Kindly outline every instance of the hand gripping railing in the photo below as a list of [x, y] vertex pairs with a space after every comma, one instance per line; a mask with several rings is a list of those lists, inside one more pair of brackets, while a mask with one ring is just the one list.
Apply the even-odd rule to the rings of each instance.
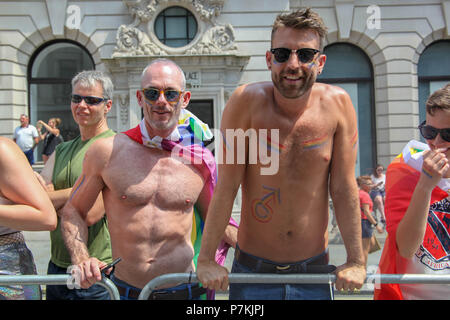
[[[242, 273], [236, 274], [230, 273], [228, 276], [230, 283], [254, 283], [277, 284], [283, 283], [310, 284], [330, 284], [335, 282], [336, 278], [335, 274], [289, 274], [285, 275], [273, 274], [256, 274]], [[366, 278], [365, 282], [378, 284], [385, 283], [412, 284], [410, 283], [435, 284], [450, 284], [450, 274], [444, 275], [414, 274], [369, 274]], [[152, 291], [164, 284], [173, 283], [195, 283], [199, 282], [195, 274], [185, 273], [174, 273], [160, 276], [153, 279], [144, 286], [139, 296], [138, 300], [147, 300]]]
[[[0, 275], [0, 286], [5, 285], [67, 285], [68, 283], [72, 283], [71, 279], [71, 275], [67, 274], [67, 275], [6, 275]], [[112, 300], [120, 300], [120, 295], [117, 288], [113, 282], [109, 279], [103, 276], [101, 281], [97, 282], [96, 284], [103, 286], [108, 292]]]

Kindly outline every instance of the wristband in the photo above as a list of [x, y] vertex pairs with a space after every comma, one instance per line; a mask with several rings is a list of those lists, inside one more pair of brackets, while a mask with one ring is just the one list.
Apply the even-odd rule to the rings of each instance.
[[375, 228], [378, 224], [378, 222], [377, 222], [374, 224], [373, 225]]

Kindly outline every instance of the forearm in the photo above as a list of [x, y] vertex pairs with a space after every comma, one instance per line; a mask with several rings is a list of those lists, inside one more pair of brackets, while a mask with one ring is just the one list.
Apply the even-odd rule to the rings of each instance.
[[228, 243], [232, 244], [232, 234], [225, 231], [229, 223], [232, 209], [233, 201], [225, 203], [218, 197], [211, 202], [205, 224], [200, 253], [199, 254], [199, 260], [214, 260], [216, 251], [222, 238]]
[[404, 216], [397, 227], [396, 236], [396, 242], [400, 255], [406, 258], [411, 258], [417, 250], [422, 242], [425, 234], [430, 201], [431, 197], [431, 191], [427, 188], [423, 188], [420, 180], [414, 191], [409, 205]]
[[67, 249], [70, 255], [73, 264], [78, 264], [88, 259], [89, 259], [89, 253], [87, 248], [88, 234], [88, 228], [86, 223], [81, 217], [79, 213], [68, 203], [61, 211], [61, 232]]
[[338, 194], [335, 193], [333, 198], [333, 203], [335, 207], [335, 213], [340, 232], [347, 252], [347, 263], [354, 263], [364, 265], [364, 258], [361, 239], [362, 238], [361, 227], [361, 217], [359, 207], [359, 201], [356, 188], [353, 193], [347, 188], [341, 188], [341, 192]]
[[66, 189], [62, 189], [54, 191], [48, 191], [48, 194], [51, 201], [55, 209], [60, 217], [60, 213], [59, 213], [66, 203], [70, 197], [71, 192], [72, 188], [68, 188]]
[[223, 238], [224, 241], [231, 246], [231, 247], [236, 248], [237, 240], [237, 236], [238, 228], [235, 226], [230, 224], [226, 227], [225, 232]]

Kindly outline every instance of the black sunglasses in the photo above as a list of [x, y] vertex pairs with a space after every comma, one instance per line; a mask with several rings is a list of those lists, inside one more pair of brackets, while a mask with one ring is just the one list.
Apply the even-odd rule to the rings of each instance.
[[71, 97], [71, 101], [74, 103], [81, 103], [82, 99], [83, 100], [89, 105], [97, 105], [102, 102], [105, 101], [109, 100], [108, 99], [92, 96], [83, 96], [76, 94], [72, 94]]
[[142, 89], [142, 91], [146, 99], [152, 102], [156, 101], [159, 97], [162, 92], [167, 102], [172, 103], [177, 103], [179, 100], [183, 91], [180, 91], [172, 89], [160, 90], [162, 89], [153, 88], [149, 87], [151, 88], [146, 88]]
[[442, 139], [448, 142], [450, 142], [450, 128], [447, 128], [439, 129], [429, 125], [425, 125], [426, 121], [423, 121], [418, 127], [422, 136], [427, 140], [431, 140], [435, 139], [439, 132], [440, 136], [441, 135]]
[[276, 61], [279, 63], [283, 63], [287, 61], [291, 55], [291, 51], [296, 53], [299, 60], [303, 63], [308, 63], [312, 61], [317, 53], [321, 51], [320, 50], [309, 48], [303, 48], [295, 50], [293, 50], [286, 48], [273, 48], [269, 51], [274, 55]]

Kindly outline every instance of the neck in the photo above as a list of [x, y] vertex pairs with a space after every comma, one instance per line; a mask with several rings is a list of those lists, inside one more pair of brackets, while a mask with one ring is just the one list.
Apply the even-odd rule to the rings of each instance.
[[177, 127], [173, 127], [169, 129], [159, 130], [155, 128], [152, 128], [145, 120], [145, 127], [146, 127], [149, 138], [153, 139], [156, 136], [160, 136], [158, 137], [164, 138], [168, 137], [174, 130]]
[[94, 126], [79, 126], [81, 139], [83, 141], [90, 139], [108, 130], [109, 129], [106, 120]]
[[281, 111], [291, 118], [296, 119], [302, 115], [304, 111], [308, 108], [311, 94], [312, 88], [306, 92], [301, 96], [297, 98], [287, 98], [281, 95], [278, 90], [274, 87], [274, 101], [277, 109]]

